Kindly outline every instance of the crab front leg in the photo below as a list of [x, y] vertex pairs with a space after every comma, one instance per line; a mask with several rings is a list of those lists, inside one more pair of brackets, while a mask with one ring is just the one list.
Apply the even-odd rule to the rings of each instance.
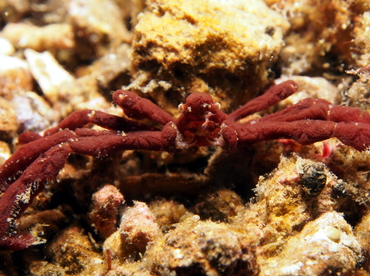
[[[100, 111], [85, 109], [84, 110], [76, 111], [68, 116], [56, 126], [45, 131], [44, 136], [49, 136], [65, 129], [74, 130], [78, 128], [81, 128], [89, 124], [97, 125], [107, 129], [127, 132], [145, 130], [155, 130], [158, 128], [131, 119], [117, 116]], [[175, 120], [172, 116], [150, 101], [141, 97], [130, 91], [118, 90], [113, 93], [113, 101], [125, 111], [126, 116], [135, 119], [148, 119], [153, 122], [157, 123], [162, 127], [170, 121]], [[35, 133], [29, 132], [25, 132], [19, 135], [19, 142], [25, 144], [43, 137]]]
[[[136, 121], [106, 113], [101, 111], [97, 111], [88, 109], [83, 109], [85, 110], [76, 111], [72, 113], [63, 120], [55, 127], [49, 129], [44, 132], [44, 136], [50, 136], [62, 130], [74, 130], [78, 128], [81, 128], [89, 124], [97, 125], [111, 130], [125, 131], [146, 130], [155, 130], [155, 128], [141, 123]], [[24, 144], [28, 143], [41, 138], [42, 136], [36, 133], [30, 132], [25, 132], [20, 134], [18, 138], [19, 143]]]
[[165, 137], [163, 141], [161, 131], [139, 131], [125, 134], [112, 131], [97, 131], [86, 128], [81, 128], [74, 131], [68, 130], [61, 131], [49, 136], [42, 137], [19, 148], [0, 168], [0, 191], [4, 192], [10, 184], [14, 182], [28, 166], [34, 162], [39, 156], [51, 148], [65, 142], [76, 146], [75, 152], [95, 156], [103, 156], [115, 150], [139, 149], [158, 150], [162, 150], [163, 147], [167, 148], [167, 143]]
[[154, 130], [154, 128], [136, 121], [132, 120], [126, 118], [113, 115], [100, 111], [86, 109], [86, 110], [77, 111], [71, 114], [61, 122], [55, 127], [46, 131], [44, 135], [51, 135], [57, 132], [61, 129], [67, 129], [74, 130], [78, 128], [81, 128], [89, 124], [97, 125], [107, 129], [114, 130], [124, 131], [147, 130]]
[[161, 125], [162, 126], [166, 125], [169, 121], [174, 121], [174, 119], [171, 115], [149, 100], [138, 96], [138, 95], [133, 92], [129, 91], [122, 90], [118, 90], [113, 93], [113, 101], [124, 110], [126, 115], [131, 118], [138, 119], [148, 119]]
[[270, 88], [263, 94], [251, 100], [244, 105], [227, 116], [227, 120], [234, 122], [242, 118], [257, 112], [265, 109], [276, 104], [282, 100], [288, 97], [296, 92], [299, 86], [292, 80], [288, 80], [280, 84], [275, 85]]
[[3, 165], [0, 169], [0, 191], [4, 191], [9, 184], [16, 180], [20, 173], [41, 154], [50, 148], [61, 143], [76, 137], [76, 135], [72, 130], [80, 129], [79, 132], [82, 133], [80, 128], [89, 123], [107, 127], [114, 130], [127, 131], [144, 130], [150, 130], [155, 131], [155, 128], [140, 123], [135, 121], [108, 114], [99, 111], [82, 110], [73, 113], [61, 122], [57, 127], [50, 129], [45, 132], [45, 138], [35, 133], [29, 132], [22, 133], [19, 137], [19, 143], [27, 143], [23, 147], [19, 148]]
[[163, 126], [174, 119], [171, 115], [152, 102], [144, 98], [140, 97], [133, 92], [121, 90], [118, 90], [112, 94], [114, 103], [124, 110], [125, 114], [128, 118], [120, 117], [99, 111], [90, 110], [88, 109], [74, 112], [55, 127], [45, 132], [47, 136], [53, 134], [62, 129], [67, 129], [74, 130], [78, 128], [81, 128], [88, 124], [93, 124], [112, 130], [117, 130], [125, 132], [147, 130], [155, 130], [155, 128], [146, 124], [131, 119], [147, 119]]
[[118, 134], [113, 132], [103, 131], [97, 131], [90, 129], [86, 129], [82, 128], [75, 131], [78, 138], [76, 139], [70, 139], [69, 144], [73, 151], [73, 152], [92, 156], [100, 158], [100, 157], [104, 157], [113, 152], [123, 150], [149, 150], [158, 151], [165, 150], [166, 145], [166, 141], [163, 140], [161, 131], [142, 131], [130, 132], [126, 134]]
[[[15, 250], [20, 250], [39, 243], [41, 241], [29, 233], [15, 233], [16, 222], [33, 200], [44, 188], [46, 182], [54, 180], [67, 161], [68, 157], [71, 153], [79, 153], [99, 157], [103, 157], [114, 151], [130, 149], [161, 150], [166, 143], [162, 141], [162, 131], [142, 131], [129, 133], [125, 136], [112, 131], [99, 131], [83, 128], [73, 131], [63, 131], [48, 137], [44, 137], [29, 144], [24, 147], [26, 150], [38, 145], [42, 145], [45, 140], [54, 138], [62, 133], [73, 133], [72, 137], [65, 140], [61, 143], [53, 146], [44, 152], [35, 152], [26, 160], [30, 163], [20, 176], [5, 191], [0, 199], [0, 248], [5, 248]], [[16, 162], [9, 165], [14, 166]], [[17, 157], [21, 158], [18, 154]]]

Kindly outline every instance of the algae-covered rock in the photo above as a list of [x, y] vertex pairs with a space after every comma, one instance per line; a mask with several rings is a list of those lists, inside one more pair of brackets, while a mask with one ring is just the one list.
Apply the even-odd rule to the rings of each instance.
[[354, 237], [351, 226], [347, 223], [341, 215], [336, 212], [327, 212], [317, 219], [307, 224], [299, 234], [291, 238], [281, 252], [275, 257], [271, 258], [267, 258], [261, 266], [261, 271], [260, 275], [334, 275], [335, 272], [338, 276], [342, 273], [351, 271], [361, 259], [361, 247], [358, 241]]
[[258, 270], [252, 248], [248, 245], [248, 238], [228, 224], [208, 221], [199, 221], [199, 216], [192, 216], [177, 225], [177, 228], [165, 235], [160, 239], [156, 241], [152, 247], [148, 250], [146, 258], [151, 264], [152, 270], [158, 275], [254, 275]]
[[134, 81], [129, 87], [144, 93], [148, 92], [161, 104], [177, 105], [189, 93], [195, 90], [210, 93], [225, 107], [235, 107], [251, 98], [267, 84], [269, 68], [276, 59], [283, 44], [282, 35], [289, 27], [288, 23], [282, 16], [268, 8], [263, 1], [226, 1], [204, 0], [199, 1], [195, 4], [188, 1], [169, 1], [157, 0], [149, 1], [147, 9], [139, 18], [138, 23], [135, 27], [134, 33], [132, 66]]

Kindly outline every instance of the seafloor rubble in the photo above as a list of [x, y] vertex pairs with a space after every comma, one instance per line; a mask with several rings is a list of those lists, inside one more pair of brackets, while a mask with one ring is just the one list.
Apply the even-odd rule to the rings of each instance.
[[[243, 146], [231, 151], [210, 147], [199, 147], [176, 153], [137, 151], [118, 152], [111, 156], [100, 158], [72, 155], [56, 180], [49, 183], [18, 222], [18, 231], [27, 230], [40, 238], [40, 244], [21, 251], [0, 250], [0, 275], [321, 275], [370, 275], [370, 235], [369, 188], [370, 151], [359, 152], [333, 138], [311, 145], [303, 146], [289, 140], [272, 141]], [[271, 113], [307, 97], [323, 98], [335, 104], [350, 105], [370, 113], [369, 93], [370, 89], [370, 5], [368, 1], [340, 0], [268, 0], [264, 1], [238, 0], [180, 0], [50, 0], [44, 1], [0, 0], [0, 163], [4, 162], [20, 146], [16, 136], [25, 131], [40, 132], [55, 125], [73, 111], [89, 108], [120, 115], [122, 111], [111, 104], [111, 92], [123, 87], [150, 99], [173, 114], [178, 114], [177, 106], [190, 92], [198, 91], [210, 94], [228, 113], [258, 94], [271, 84], [293, 78], [300, 87], [296, 94], [255, 116]]]

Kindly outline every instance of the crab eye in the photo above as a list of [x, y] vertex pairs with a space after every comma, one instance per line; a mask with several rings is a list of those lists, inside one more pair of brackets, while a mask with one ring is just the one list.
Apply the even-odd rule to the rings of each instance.
[[183, 103], [181, 103], [178, 105], [178, 109], [180, 112], [184, 112], [185, 111], [185, 107]]
[[212, 105], [207, 103], [203, 103], [202, 106], [204, 109], [211, 109]]
[[178, 107], [179, 111], [182, 113], [192, 112], [192, 108], [189, 106], [185, 104], [179, 104]]

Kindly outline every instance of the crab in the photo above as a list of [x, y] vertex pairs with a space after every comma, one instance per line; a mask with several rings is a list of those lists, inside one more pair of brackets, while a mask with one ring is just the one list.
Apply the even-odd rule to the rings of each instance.
[[[287, 81], [270, 88], [262, 95], [250, 101], [230, 114], [224, 113], [220, 108], [220, 104], [213, 101], [210, 95], [196, 92], [189, 94], [185, 103], [179, 105], [180, 114], [177, 119], [149, 100], [141, 97], [130, 91], [119, 90], [113, 93], [113, 102], [123, 109], [125, 116], [121, 117], [105, 113], [101, 111], [87, 110], [76, 111], [67, 117], [55, 127], [45, 131], [42, 136], [36, 133], [26, 132], [19, 136], [19, 142], [26, 144], [19, 149], [0, 167], [0, 190], [2, 194], [0, 201], [0, 248], [16, 250], [23, 249], [42, 242], [38, 237], [28, 232], [16, 232], [17, 220], [49, 181], [54, 180], [67, 161], [70, 154], [75, 153], [99, 157], [103, 157], [120, 150], [145, 150], [175, 152], [196, 146], [219, 146], [226, 150], [234, 149], [241, 145], [282, 138], [294, 140], [303, 145], [310, 144], [333, 137], [337, 138], [343, 143], [360, 151], [367, 149], [370, 145], [370, 115], [355, 108], [334, 105], [324, 100], [307, 98], [278, 112], [256, 119], [240, 122], [243, 118], [272, 106], [296, 92], [298, 85], [293, 81]], [[88, 127], [95, 124], [106, 129], [98, 130]]]

